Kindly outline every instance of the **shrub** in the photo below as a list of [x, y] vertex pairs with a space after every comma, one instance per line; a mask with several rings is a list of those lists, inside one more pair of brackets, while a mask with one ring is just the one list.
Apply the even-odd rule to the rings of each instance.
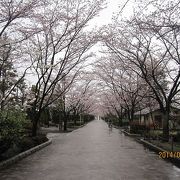
[[41, 114], [40, 118], [40, 122], [45, 125], [48, 125], [49, 126], [50, 117], [49, 110], [48, 109], [44, 109]]
[[37, 136], [32, 138], [36, 146], [37, 145], [38, 145], [47, 141], [48, 141], [48, 137], [47, 139], [46, 135], [42, 134], [40, 136], [40, 134]]
[[141, 134], [142, 134], [146, 131], [150, 131], [149, 130], [146, 126], [145, 124], [138, 124], [140, 123], [131, 122], [130, 127], [130, 133]]
[[175, 135], [173, 135], [173, 140], [176, 142], [180, 142], [180, 132], [179, 132]]
[[23, 135], [24, 131], [24, 126], [25, 126], [27, 122], [26, 118], [26, 114], [20, 111], [16, 110], [7, 110], [5, 111], [1, 111], [0, 114], [0, 153], [2, 153], [7, 150], [7, 149], [18, 141]]
[[26, 137], [22, 138], [23, 139], [19, 142], [19, 146], [21, 149], [21, 151], [24, 151], [29, 149], [35, 146], [35, 143], [31, 137]]
[[43, 143], [49, 140], [48, 139], [46, 136], [47, 135], [40, 134], [42, 135], [39, 135], [35, 137], [23, 137], [19, 143], [18, 146], [20, 147], [21, 151], [24, 151], [29, 149], [33, 147]]

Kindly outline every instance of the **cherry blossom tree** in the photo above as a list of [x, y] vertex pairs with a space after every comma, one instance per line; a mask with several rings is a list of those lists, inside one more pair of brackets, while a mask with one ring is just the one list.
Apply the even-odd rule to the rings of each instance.
[[[141, 80], [141, 78], [136, 74], [125, 67], [124, 67], [123, 63], [119, 62], [116, 56], [112, 56], [108, 57], [105, 57], [101, 59], [99, 64], [97, 66], [97, 74], [102, 81], [104, 81], [105, 90], [105, 92], [106, 99], [109, 105], [106, 107], [108, 107], [108, 111], [110, 111], [109, 107], [115, 112], [121, 123], [122, 121], [122, 114], [126, 114], [129, 121], [133, 121], [134, 117], [134, 114], [135, 110], [139, 109], [140, 103], [145, 98], [146, 92], [143, 88], [144, 87], [145, 87]], [[107, 90], [108, 93], [106, 93]]]
[[155, 96], [161, 110], [163, 114], [163, 134], [166, 140], [169, 136], [169, 117], [171, 106], [173, 102], [174, 97], [178, 94], [179, 90], [180, 81], [179, 58], [179, 29], [178, 31], [179, 23], [179, 1], [169, 1], [165, 2], [159, 1], [149, 1], [146, 3], [142, 3], [136, 11], [135, 15], [128, 20], [122, 21], [121, 22], [116, 19], [116, 24], [109, 26], [109, 30], [104, 33], [104, 42], [109, 49], [112, 53], [117, 55], [119, 61], [123, 62], [127, 68], [134, 72], [144, 80], [151, 90]]
[[[70, 86], [80, 70], [84, 65], [83, 63], [92, 55], [87, 52], [96, 42], [95, 33], [86, 31], [85, 33], [84, 29], [90, 20], [94, 18], [102, 8], [103, 2], [99, 0], [89, 1], [88, 0], [84, 1], [74, 0], [70, 2], [66, 0], [62, 1], [50, 0], [49, 4], [40, 9], [40, 13], [36, 17], [34, 20], [34, 26], [39, 29], [39, 33], [34, 35], [30, 37], [26, 48], [26, 52], [32, 64], [34, 76], [38, 78], [35, 81], [35, 89], [34, 100], [31, 104], [31, 112], [33, 115], [32, 121], [33, 123], [33, 136], [35, 136], [37, 132], [37, 126], [42, 110], [55, 101], [62, 97], [63, 94]], [[63, 81], [65, 79], [66, 82], [63, 91], [58, 94], [54, 95], [55, 90], [58, 83]]]
[[[12, 105], [13, 101], [17, 100], [17, 93], [15, 94], [16, 91], [20, 92], [23, 88], [19, 88], [22, 84], [28, 68], [29, 67], [25, 67], [20, 73], [19, 69], [22, 68], [22, 64], [25, 59], [22, 54], [21, 48], [22, 42], [26, 40], [28, 36], [24, 36], [24, 32], [30, 36], [29, 26], [25, 21], [29, 21], [34, 15], [35, 9], [41, 5], [40, 1], [30, 0], [32, 1], [28, 1], [12, 0], [14, 1], [6, 0], [8, 1], [2, 0], [0, 3], [0, 87], [0, 98], [1, 110], [8, 106]], [[17, 64], [21, 64], [21, 68], [19, 65]]]

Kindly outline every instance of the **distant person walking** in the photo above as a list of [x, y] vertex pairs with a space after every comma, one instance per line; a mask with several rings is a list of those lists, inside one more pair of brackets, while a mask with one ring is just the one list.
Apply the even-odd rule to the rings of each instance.
[[112, 122], [111, 118], [108, 122], [109, 129], [110, 128], [112, 128]]

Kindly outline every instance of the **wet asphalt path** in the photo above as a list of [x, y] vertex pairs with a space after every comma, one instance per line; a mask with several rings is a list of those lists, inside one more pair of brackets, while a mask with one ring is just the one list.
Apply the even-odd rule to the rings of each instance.
[[170, 163], [160, 159], [157, 154], [144, 149], [142, 145], [136, 142], [132, 139], [123, 135], [118, 129], [109, 129], [106, 123], [100, 120], [95, 120], [84, 127], [67, 134], [55, 134], [52, 136], [53, 140], [53, 144], [45, 148], [24, 159], [18, 163], [13, 165], [7, 169], [0, 171], [0, 180], [180, 180], [180, 169]]

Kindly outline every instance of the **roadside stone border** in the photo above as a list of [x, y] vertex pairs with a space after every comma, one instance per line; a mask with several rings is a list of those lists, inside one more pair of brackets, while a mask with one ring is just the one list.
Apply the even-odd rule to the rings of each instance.
[[122, 130], [122, 132], [129, 136], [134, 137], [141, 137], [141, 135], [139, 134], [133, 134], [128, 132], [124, 130]]
[[139, 142], [143, 144], [150, 149], [156, 152], [157, 153], [162, 152], [167, 150], [164, 150], [164, 149], [157, 146], [143, 139], [140, 139]]
[[[157, 153], [162, 152], [166, 152], [168, 151], [155, 145], [143, 139], [140, 139], [137, 141], [144, 145], [151, 150], [152, 150]], [[164, 160], [166, 160], [170, 161], [179, 167], [180, 167], [180, 158], [176, 158], [168, 157], [169, 158], [164, 158]]]
[[47, 146], [51, 144], [52, 142], [52, 141], [50, 138], [48, 141], [32, 148], [17, 155], [7, 160], [1, 162], [0, 165], [0, 170], [5, 168], [10, 165], [11, 165], [24, 158], [36, 152], [37, 151], [38, 151]]

